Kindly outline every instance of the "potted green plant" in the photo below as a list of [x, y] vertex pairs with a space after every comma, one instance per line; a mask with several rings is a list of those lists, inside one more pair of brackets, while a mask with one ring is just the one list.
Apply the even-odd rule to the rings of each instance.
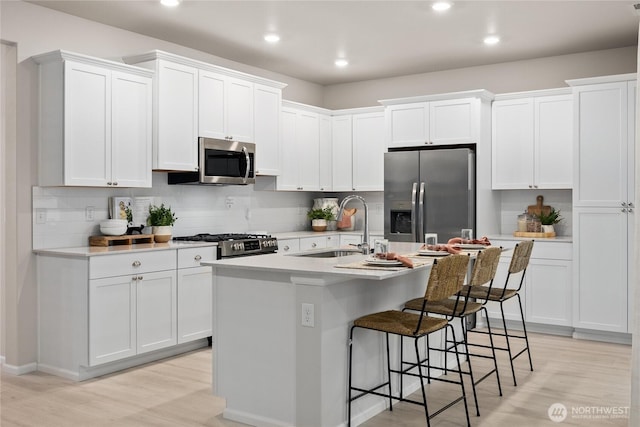
[[318, 208], [312, 209], [308, 211], [307, 216], [312, 222], [312, 229], [315, 231], [325, 231], [327, 228], [327, 221], [335, 221], [335, 217], [333, 211], [329, 206], [325, 208]]
[[155, 242], [163, 243], [170, 241], [172, 234], [172, 227], [178, 218], [175, 216], [170, 207], [165, 207], [164, 202], [160, 206], [152, 205], [149, 206], [149, 215], [147, 219], [147, 225], [152, 226], [152, 232], [154, 235]]
[[560, 210], [556, 210], [553, 206], [548, 213], [542, 212], [539, 214], [533, 215], [538, 219], [542, 225], [543, 231], [547, 233], [555, 232], [554, 225], [558, 223], [563, 219], [560, 213]]

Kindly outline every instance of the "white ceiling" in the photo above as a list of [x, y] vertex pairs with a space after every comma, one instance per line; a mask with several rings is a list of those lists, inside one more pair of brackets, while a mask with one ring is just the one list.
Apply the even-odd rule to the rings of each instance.
[[[455, 1], [452, 8], [444, 13], [436, 13], [431, 8], [432, 1], [223, 1], [183, 0], [178, 7], [170, 9], [160, 5], [158, 0], [64, 1], [49, 0], [31, 2], [50, 8], [181, 45], [239, 62], [324, 85], [373, 79], [604, 49], [637, 45], [638, 17], [633, 8], [634, 1]], [[272, 31], [281, 35], [281, 41], [273, 46], [261, 40], [264, 34]], [[500, 35], [502, 42], [494, 46], [485, 46], [481, 40], [488, 34]], [[346, 68], [338, 69], [332, 64], [337, 57], [346, 57], [350, 63]]]

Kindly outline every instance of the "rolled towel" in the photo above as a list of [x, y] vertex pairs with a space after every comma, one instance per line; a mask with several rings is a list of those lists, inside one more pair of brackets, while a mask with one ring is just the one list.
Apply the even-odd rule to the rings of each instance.
[[405, 266], [409, 268], [414, 268], [414, 265], [412, 261], [408, 258], [404, 256], [391, 252], [390, 251], [387, 255], [386, 259], [389, 260], [396, 260], [400, 262]]
[[463, 243], [463, 239], [459, 237], [457, 237], [449, 239], [448, 244], [452, 245], [461, 244], [479, 244], [487, 246], [491, 246], [491, 243], [488, 238], [489, 237], [483, 236], [483, 237], [479, 239], [465, 240]]
[[419, 249], [424, 249], [432, 251], [445, 251], [451, 254], [458, 254], [462, 252], [457, 248], [450, 244], [437, 244], [435, 245], [424, 245]]

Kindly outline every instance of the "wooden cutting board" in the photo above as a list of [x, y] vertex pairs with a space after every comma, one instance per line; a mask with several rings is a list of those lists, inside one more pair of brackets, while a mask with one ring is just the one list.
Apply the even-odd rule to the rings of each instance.
[[528, 206], [527, 211], [528, 214], [533, 215], [539, 215], [543, 212], [546, 216], [550, 213], [551, 207], [547, 205], [544, 205], [543, 197], [542, 195], [538, 195], [536, 199], [537, 203], [536, 205], [532, 205]]

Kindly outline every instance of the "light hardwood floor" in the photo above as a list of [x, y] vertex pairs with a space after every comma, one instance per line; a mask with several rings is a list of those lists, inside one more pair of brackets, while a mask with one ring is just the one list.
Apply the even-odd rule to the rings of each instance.
[[[102, 377], [78, 383], [41, 373], [14, 376], [2, 374], [0, 388], [0, 423], [2, 427], [25, 426], [31, 427], [106, 426], [200, 426], [237, 427], [242, 425], [222, 419], [223, 400], [211, 395], [211, 349], [203, 349], [183, 355]], [[604, 410], [629, 406], [631, 346], [602, 343], [541, 334], [530, 334], [535, 372], [530, 372], [524, 355], [516, 360], [518, 387], [513, 386], [506, 353], [498, 353], [503, 396], [498, 396], [494, 377], [487, 378], [478, 388], [481, 417], [476, 417], [469, 399], [472, 426], [506, 426], [531, 427], [544, 426], [627, 426], [628, 416], [617, 417], [577, 418], [571, 411]], [[364, 424], [365, 427], [406, 427], [427, 425], [421, 407], [403, 403], [394, 405], [393, 411], [385, 411]], [[432, 419], [432, 427], [465, 425], [463, 407], [459, 404]], [[428, 390], [431, 408], [435, 408], [439, 399], [445, 399], [458, 392], [448, 384], [434, 382]], [[562, 423], [551, 422], [547, 414], [548, 407], [555, 403], [563, 403], [570, 413]], [[481, 360], [473, 365], [477, 372], [482, 370], [485, 363]]]

